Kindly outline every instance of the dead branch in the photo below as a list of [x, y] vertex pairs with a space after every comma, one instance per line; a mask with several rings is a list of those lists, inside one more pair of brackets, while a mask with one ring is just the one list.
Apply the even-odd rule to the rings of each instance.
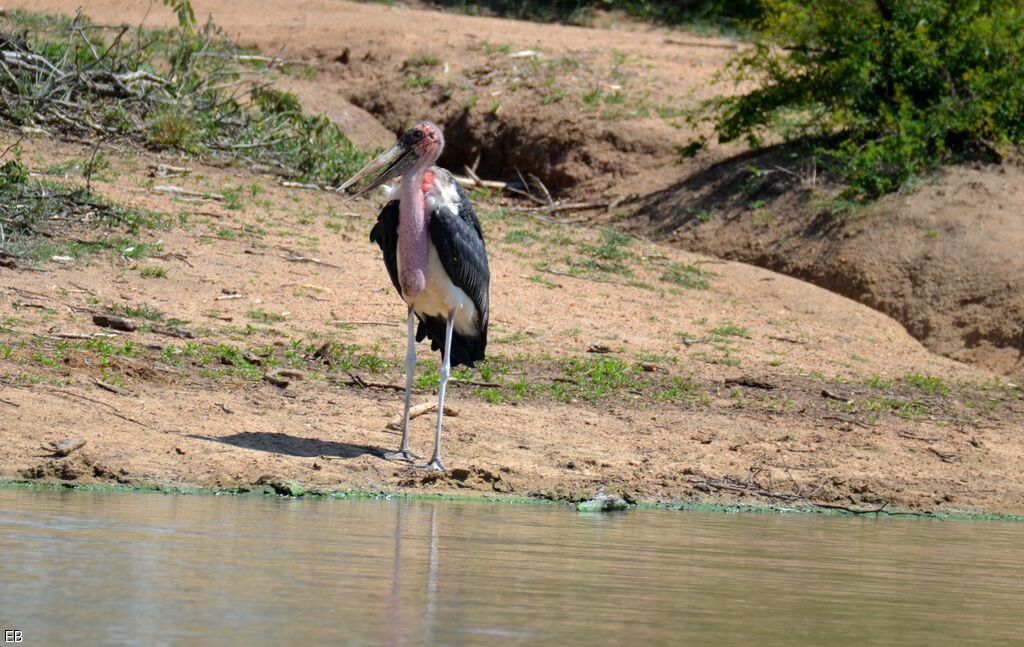
[[[409, 416], [410, 420], [426, 414], [437, 411], [438, 407], [438, 403], [435, 401], [415, 405], [410, 407]], [[386, 429], [397, 431], [401, 431], [404, 423], [404, 413], [399, 415], [394, 419], [386, 424]], [[458, 410], [445, 404], [444, 411], [445, 416], [457, 417], [459, 414]]]
[[506, 182], [491, 180], [483, 180], [478, 177], [467, 166], [465, 169], [470, 177], [455, 176], [455, 180], [461, 185], [466, 188], [472, 188], [477, 187], [482, 188], [502, 190], [511, 190]]
[[[107, 413], [121, 419], [150, 430], [154, 430], [151, 426], [123, 414], [115, 407], [104, 402], [90, 398], [86, 396], [69, 391], [60, 390], [56, 388], [46, 388], [44, 389], [53, 394], [66, 399], [73, 398], [90, 402], [107, 408]], [[170, 432], [161, 432], [164, 433], [172, 433]]]
[[572, 203], [558, 203], [554, 202], [537, 207], [510, 207], [508, 211], [520, 213], [557, 213], [569, 211], [581, 211], [601, 209], [607, 209], [613, 205], [618, 204], [619, 201], [611, 200], [596, 201]]
[[328, 381], [333, 384], [347, 386], [363, 388], [374, 388], [398, 391], [405, 391], [405, 386], [401, 385], [363, 380], [358, 374], [348, 373], [350, 379], [346, 380], [333, 377], [328, 377]]
[[171, 185], [160, 185], [152, 187], [151, 191], [161, 193], [167, 193], [184, 197], [218, 201], [224, 200], [225, 196], [221, 194], [209, 192], [199, 192]]
[[546, 267], [536, 268], [539, 271], [558, 276], [562, 276], [575, 279], [599, 283], [604, 283], [628, 286], [629, 283], [622, 281], [611, 279], [605, 279], [574, 274]]
[[960, 455], [955, 453], [942, 451], [932, 447], [928, 447], [927, 449], [944, 463], [952, 463], [960, 460]]
[[93, 378], [93, 383], [100, 388], [115, 394], [128, 396], [129, 395], [135, 395], [129, 391], [118, 386], [95, 378]]
[[788, 343], [802, 345], [806, 343], [803, 341], [791, 338], [786, 337], [769, 335], [768, 338], [771, 339]]
[[822, 419], [829, 420], [835, 420], [858, 426], [865, 429], [871, 429], [871, 425], [868, 424], [850, 417], [838, 415], [827, 415], [822, 417]]
[[363, 321], [341, 320], [334, 320], [327, 322], [331, 325], [340, 326], [350, 325], [355, 326], [392, 326], [397, 327], [397, 326], [405, 325], [399, 322], [387, 321]]
[[330, 267], [337, 269], [342, 269], [338, 266], [322, 260], [304, 256], [295, 252], [291, 252], [283, 257], [286, 261], [300, 263], [310, 263]]
[[932, 442], [940, 440], [936, 437], [925, 437], [919, 436], [908, 431], [901, 429], [897, 431], [897, 435], [904, 438], [926, 442]]

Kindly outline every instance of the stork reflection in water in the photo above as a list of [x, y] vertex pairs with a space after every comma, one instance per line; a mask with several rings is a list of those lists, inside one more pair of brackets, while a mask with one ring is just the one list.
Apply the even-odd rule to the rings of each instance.
[[367, 165], [338, 189], [344, 192], [368, 177], [373, 179], [355, 190], [350, 199], [366, 193], [393, 178], [402, 176], [397, 199], [392, 199], [384, 206], [370, 234], [370, 241], [379, 244], [391, 282], [408, 307], [408, 337], [404, 415], [401, 446], [396, 452], [385, 454], [388, 459], [412, 462], [418, 457], [409, 449], [409, 414], [416, 359], [415, 342], [430, 338], [432, 350], [439, 350], [442, 355], [434, 452], [429, 462], [421, 467], [444, 471], [440, 450], [445, 393], [452, 366], [465, 365], [471, 367], [484, 357], [487, 338], [489, 271], [482, 229], [465, 192], [450, 172], [434, 165], [444, 148], [444, 137], [439, 127], [429, 122], [422, 122], [404, 133], [394, 145]]

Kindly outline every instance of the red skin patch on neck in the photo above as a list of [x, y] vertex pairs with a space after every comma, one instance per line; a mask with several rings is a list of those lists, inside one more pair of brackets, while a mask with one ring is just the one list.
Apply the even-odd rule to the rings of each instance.
[[424, 173], [422, 183], [422, 192], [427, 195], [434, 181], [434, 174], [428, 171]]

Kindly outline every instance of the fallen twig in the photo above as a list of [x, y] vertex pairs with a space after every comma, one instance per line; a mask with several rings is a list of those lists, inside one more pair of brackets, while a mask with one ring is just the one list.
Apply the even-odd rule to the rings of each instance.
[[926, 448], [943, 462], [948, 463], [952, 463], [957, 461], [960, 459], [960, 455], [950, 452], [945, 452], [937, 449], [933, 447]]
[[558, 203], [554, 202], [536, 207], [509, 207], [509, 211], [527, 213], [555, 213], [569, 211], [579, 211], [599, 209], [606, 209], [618, 202], [611, 200], [601, 200], [597, 201], [572, 203]]
[[118, 386], [93, 377], [93, 383], [97, 386], [103, 389], [116, 394], [128, 396], [134, 394], [129, 391]]
[[611, 279], [604, 279], [580, 275], [577, 275], [567, 272], [545, 267], [537, 268], [535, 269], [538, 271], [558, 276], [560, 276], [599, 283], [622, 285], [628, 286], [629, 283], [622, 281]]
[[347, 380], [331, 377], [327, 380], [333, 384], [363, 388], [375, 388], [399, 391], [404, 391], [406, 386], [396, 384], [368, 381], [364, 380], [356, 374], [348, 373], [351, 379]]
[[[127, 416], [111, 405], [79, 394], [54, 388], [47, 388], [46, 390], [51, 393], [60, 397], [69, 398], [75, 398], [93, 403], [108, 408], [107, 413], [114, 416], [147, 429], [153, 430], [152, 427], [131, 417]], [[172, 432], [162, 432], [166, 434]]]
[[219, 201], [224, 200], [225, 196], [221, 194], [209, 192], [201, 192], [170, 185], [159, 185], [152, 187], [152, 191], [160, 193], [169, 193], [177, 196], [181, 196], [185, 197]]
[[897, 431], [897, 435], [904, 438], [926, 442], [932, 442], [940, 440], [936, 437], [926, 437], [918, 436], [908, 431], [906, 431], [901, 429]]
[[340, 267], [331, 263], [318, 259], [304, 256], [294, 252], [292, 252], [282, 257], [287, 261], [301, 263], [309, 263], [331, 267], [337, 269], [341, 269]]
[[[435, 401], [415, 405], [410, 407], [409, 416], [410, 420], [431, 412], [436, 412], [438, 408], [438, 403]], [[386, 424], [386, 428], [390, 430], [397, 431], [401, 431], [404, 421], [404, 412]], [[446, 404], [443, 411], [446, 416], [456, 417], [459, 415], [458, 410]]]
[[850, 424], [856, 425], [861, 427], [865, 429], [871, 429], [871, 425], [855, 419], [846, 416], [836, 415], [827, 415], [822, 417], [822, 419], [831, 420], [835, 420]]
[[769, 335], [768, 338], [771, 339], [788, 343], [794, 344], [798, 344], [802, 345], [806, 343], [800, 340], [786, 337]]
[[341, 326], [351, 325], [354, 326], [398, 326], [405, 325], [400, 322], [374, 321], [361, 321], [339, 320], [333, 320], [328, 322], [330, 325]]

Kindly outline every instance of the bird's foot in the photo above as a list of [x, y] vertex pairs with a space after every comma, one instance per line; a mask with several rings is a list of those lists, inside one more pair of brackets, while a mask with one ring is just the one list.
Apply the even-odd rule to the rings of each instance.
[[425, 469], [429, 471], [436, 471], [440, 472], [447, 471], [441, 460], [440, 456], [434, 456], [430, 462], [424, 465], [416, 466]]
[[388, 452], [384, 454], [384, 459], [395, 461], [402, 461], [412, 463], [421, 458], [421, 456], [413, 453], [407, 449], [401, 449], [395, 452]]

